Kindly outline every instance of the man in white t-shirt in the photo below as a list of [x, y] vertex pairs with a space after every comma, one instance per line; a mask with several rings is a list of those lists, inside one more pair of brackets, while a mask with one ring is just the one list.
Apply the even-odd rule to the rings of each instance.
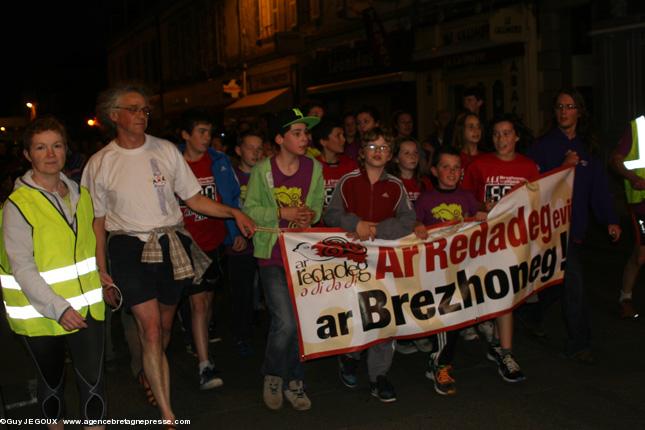
[[[175, 194], [193, 211], [213, 217], [234, 218], [241, 232], [248, 236], [253, 234], [255, 227], [252, 221], [238, 209], [227, 206], [201, 195], [201, 187], [184, 159], [175, 146], [170, 142], [145, 134], [150, 112], [147, 93], [144, 89], [133, 85], [111, 88], [100, 95], [97, 110], [103, 124], [116, 132], [116, 138], [90, 158], [83, 174], [82, 183], [89, 189], [93, 199], [95, 216], [94, 228], [97, 239], [97, 263], [103, 286], [116, 284], [121, 289], [126, 310], [131, 311], [137, 323], [142, 349], [142, 361], [145, 377], [158, 405], [163, 419], [174, 420], [175, 416], [170, 404], [169, 373], [165, 350], [169, 340], [176, 307], [184, 287], [200, 274], [200, 252], [190, 236], [183, 227], [182, 216]], [[105, 294], [111, 294], [115, 289], [106, 289]], [[106, 244], [106, 231], [111, 235]], [[109, 274], [106, 258], [110, 260]]]

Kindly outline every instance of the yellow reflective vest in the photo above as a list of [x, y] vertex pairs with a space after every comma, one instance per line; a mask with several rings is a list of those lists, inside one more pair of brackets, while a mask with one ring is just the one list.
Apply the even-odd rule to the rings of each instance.
[[[89, 192], [82, 186], [76, 210], [76, 233], [59, 210], [41, 191], [26, 185], [14, 191], [9, 197], [32, 228], [34, 260], [40, 274], [54, 292], [68, 301], [83, 317], [87, 317], [88, 311], [95, 320], [104, 320], [105, 308], [100, 280], [95, 260], [96, 242], [92, 227], [93, 209]], [[43, 316], [30, 303], [18, 283], [12, 275], [1, 234], [0, 236], [0, 279], [8, 322], [14, 332], [31, 337], [48, 335], [52, 336], [69, 334], [76, 331], [66, 331], [57, 321]], [[2, 220], [0, 212], [0, 225]]]
[[[642, 116], [631, 121], [632, 143], [630, 151], [625, 159], [625, 167], [633, 171], [641, 178], [645, 178], [645, 168], [630, 168], [630, 161], [634, 162], [641, 158], [645, 158], [645, 154], [639, 154], [639, 137], [643, 140], [645, 137], [645, 117]], [[645, 190], [638, 190], [634, 189], [629, 181], [624, 180], [627, 203], [634, 204], [639, 203], [645, 200]]]

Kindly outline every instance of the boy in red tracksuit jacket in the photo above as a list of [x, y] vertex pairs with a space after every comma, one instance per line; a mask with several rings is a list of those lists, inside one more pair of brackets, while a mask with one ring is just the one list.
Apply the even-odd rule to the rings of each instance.
[[[361, 151], [362, 166], [361, 170], [348, 173], [338, 183], [324, 217], [325, 225], [341, 227], [349, 232], [348, 236], [362, 241], [375, 238], [386, 239], [397, 239], [412, 233], [416, 218], [402, 181], [387, 173], [385, 167], [392, 157], [392, 136], [377, 128], [365, 134]], [[391, 365], [394, 352], [392, 340], [369, 347], [367, 360], [371, 394], [383, 402], [396, 402], [396, 394], [386, 375]], [[344, 385], [350, 388], [357, 387], [356, 367], [361, 353], [358, 352], [339, 356], [340, 378]]]

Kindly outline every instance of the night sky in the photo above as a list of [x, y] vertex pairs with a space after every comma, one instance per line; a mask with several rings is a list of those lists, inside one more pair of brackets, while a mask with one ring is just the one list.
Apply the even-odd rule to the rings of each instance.
[[53, 114], [64, 120], [71, 129], [93, 114], [97, 93], [107, 86], [105, 38], [107, 22], [100, 0], [88, 0], [81, 2], [24, 2], [12, 4], [10, 13], [4, 13], [0, 33], [2, 60], [0, 68], [0, 117], [29, 114], [24, 102], [35, 100], [38, 107], [38, 114]]

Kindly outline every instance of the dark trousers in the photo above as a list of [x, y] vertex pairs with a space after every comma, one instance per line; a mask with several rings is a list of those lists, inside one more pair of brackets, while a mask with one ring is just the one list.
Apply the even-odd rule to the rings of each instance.
[[248, 341], [252, 336], [253, 316], [254, 312], [253, 305], [254, 286], [258, 273], [258, 269], [256, 260], [252, 254], [229, 254], [227, 258], [228, 271], [230, 283], [232, 308], [232, 329], [233, 335], [236, 341]]

